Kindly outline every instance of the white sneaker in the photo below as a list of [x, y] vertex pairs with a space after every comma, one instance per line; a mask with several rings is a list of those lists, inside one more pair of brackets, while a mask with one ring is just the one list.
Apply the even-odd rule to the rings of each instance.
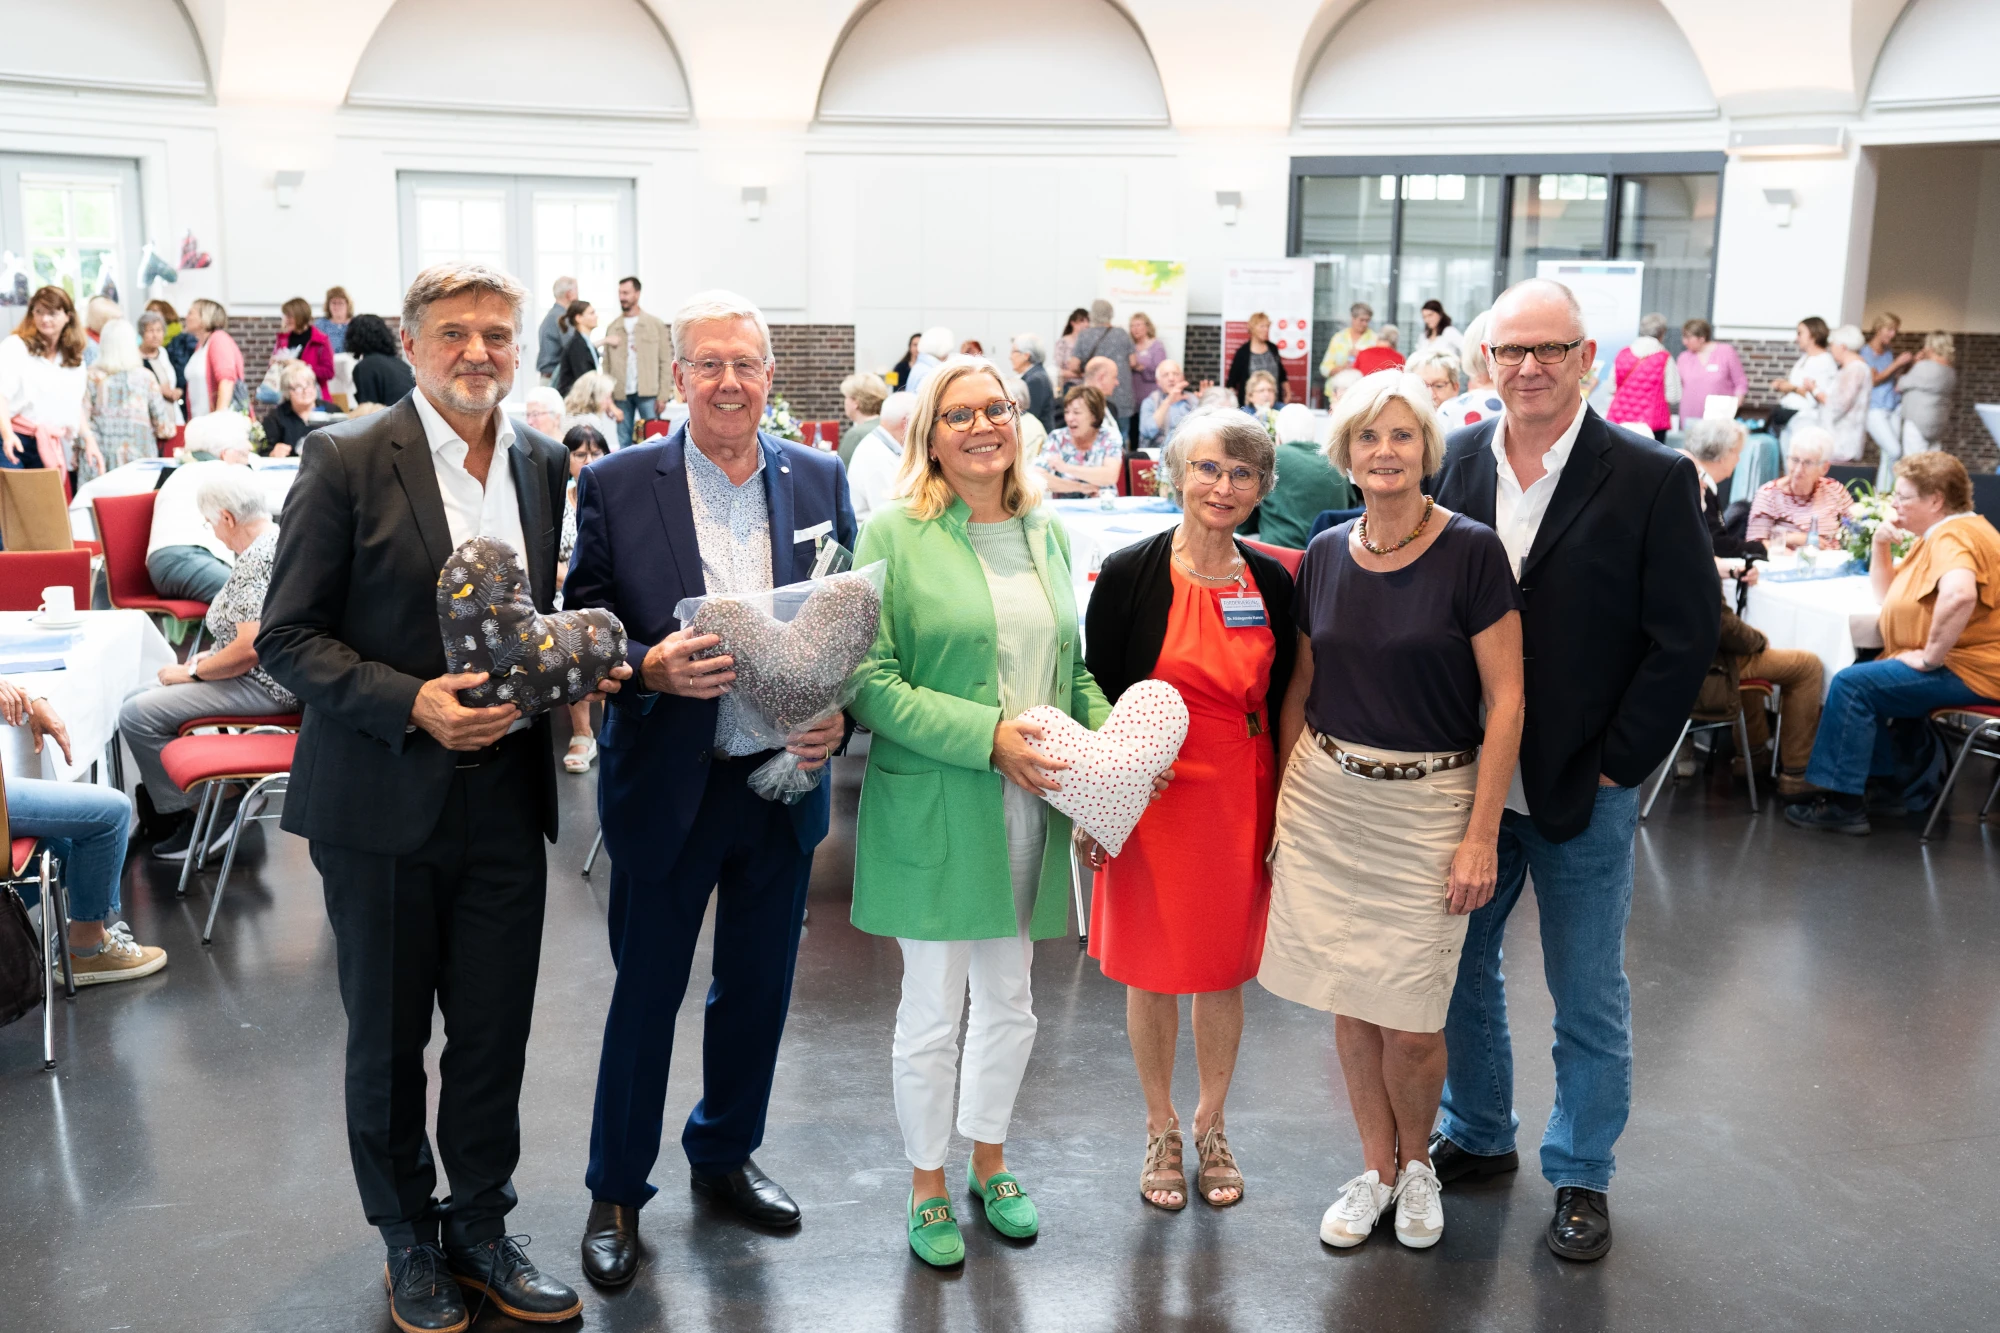
[[1412, 1160], [1404, 1166], [1394, 1190], [1397, 1205], [1395, 1227], [1398, 1240], [1407, 1247], [1420, 1249], [1434, 1246], [1442, 1236], [1444, 1217], [1440, 1195], [1441, 1185], [1432, 1167]]
[[1341, 1197], [1324, 1213], [1319, 1234], [1323, 1243], [1344, 1249], [1360, 1244], [1368, 1237], [1384, 1209], [1394, 1196], [1394, 1190], [1382, 1183], [1378, 1172], [1371, 1170], [1353, 1178], [1342, 1186]]

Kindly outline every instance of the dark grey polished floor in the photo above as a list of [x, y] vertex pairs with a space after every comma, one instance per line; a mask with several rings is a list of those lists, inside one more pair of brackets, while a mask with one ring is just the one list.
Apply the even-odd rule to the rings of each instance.
[[[1248, 1028], [1228, 1123], [1249, 1184], [1242, 1206], [1162, 1215], [1137, 1197], [1143, 1114], [1122, 1029], [1123, 997], [1068, 940], [1041, 944], [1035, 978], [1042, 1032], [1015, 1120], [1009, 1158], [1042, 1206], [1046, 1234], [1027, 1247], [1001, 1242], [966, 1208], [969, 1259], [962, 1274], [933, 1273], [907, 1254], [901, 1220], [907, 1180], [889, 1094], [888, 1047], [900, 964], [894, 943], [858, 934], [845, 922], [857, 764], [843, 760], [835, 835], [820, 851], [792, 1018], [761, 1163], [798, 1195], [807, 1221], [792, 1237], [755, 1234], [690, 1199], [675, 1136], [697, 1093], [692, 1058], [676, 1065], [657, 1198], [644, 1215], [650, 1261], [625, 1293], [586, 1296], [585, 1327], [616, 1330], [1027, 1329], [1976, 1329], [2000, 1325], [2000, 1291], [1990, 1257], [2000, 1174], [2000, 904], [1994, 868], [2000, 832], [1970, 818], [1986, 782], [1975, 779], [1946, 838], [1925, 852], [1903, 828], [1856, 840], [1800, 833], [1701, 782], [1681, 784], [1641, 834], [1630, 960], [1639, 1043], [1635, 1105], [1613, 1194], [1617, 1248], [1595, 1267], [1563, 1265], [1541, 1243], [1551, 1193], [1532, 1169], [1488, 1187], [1447, 1191], [1447, 1237], [1430, 1253], [1403, 1252], [1385, 1229], [1357, 1252], [1332, 1253], [1315, 1238], [1319, 1215], [1357, 1163], [1356, 1142], [1330, 1061], [1328, 1020], [1248, 987]], [[139, 937], [173, 952], [161, 976], [59, 1002], [60, 1072], [40, 1072], [39, 1016], [0, 1032], [0, 1330], [388, 1330], [377, 1239], [360, 1217], [344, 1147], [339, 1069], [343, 1025], [317, 883], [301, 843], [270, 828], [254, 834], [211, 950], [197, 943], [205, 895], [177, 903], [168, 874], [134, 858], [125, 911]], [[588, 1203], [581, 1184], [597, 1049], [610, 972], [603, 936], [603, 884], [576, 874], [594, 828], [587, 779], [569, 778], [568, 833], [551, 855], [548, 929], [524, 1104], [517, 1229], [542, 1264], [581, 1286], [574, 1244]], [[1527, 1159], [1549, 1105], [1548, 1016], [1529, 903], [1509, 939]], [[679, 1016], [682, 1053], [697, 1049], [700, 973]]]

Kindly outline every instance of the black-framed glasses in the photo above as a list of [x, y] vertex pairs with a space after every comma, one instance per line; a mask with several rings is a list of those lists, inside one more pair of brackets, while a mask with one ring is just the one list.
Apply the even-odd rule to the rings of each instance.
[[1200, 483], [1214, 485], [1226, 479], [1234, 490], [1249, 489], [1260, 483], [1262, 474], [1259, 470], [1240, 464], [1226, 470], [1212, 460], [1192, 460], [1188, 465], [1189, 471]]
[[738, 381], [746, 381], [762, 376], [769, 362], [747, 358], [728, 360], [717, 358], [690, 359], [682, 357], [682, 363], [699, 379], [705, 382], [714, 382], [721, 378], [725, 369], [733, 370]]
[[1517, 366], [1523, 363], [1531, 350], [1538, 363], [1548, 365], [1559, 364], [1573, 351], [1587, 341], [1585, 336], [1568, 342], [1547, 342], [1529, 346], [1514, 344], [1493, 345], [1489, 347], [1489, 353], [1497, 364], [1508, 366]]
[[994, 399], [980, 408], [965, 406], [954, 407], [941, 412], [938, 419], [953, 431], [963, 433], [971, 430], [982, 415], [988, 423], [996, 427], [1007, 424], [1018, 415], [1018, 406], [1009, 399]]

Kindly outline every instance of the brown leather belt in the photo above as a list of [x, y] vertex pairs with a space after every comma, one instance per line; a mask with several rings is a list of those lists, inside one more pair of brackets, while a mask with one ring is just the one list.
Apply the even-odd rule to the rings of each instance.
[[1436, 773], [1455, 769], [1472, 763], [1479, 756], [1476, 748], [1450, 754], [1435, 754], [1424, 760], [1410, 761], [1393, 761], [1380, 759], [1343, 749], [1330, 738], [1322, 735], [1315, 735], [1315, 742], [1349, 774], [1374, 780], [1404, 780], [1417, 779]]

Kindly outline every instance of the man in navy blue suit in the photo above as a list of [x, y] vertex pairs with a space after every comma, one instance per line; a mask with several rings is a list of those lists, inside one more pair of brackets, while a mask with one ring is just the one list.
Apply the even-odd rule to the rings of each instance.
[[[662, 441], [622, 449], [584, 470], [579, 484], [577, 534], [564, 605], [611, 608], [625, 624], [637, 681], [609, 710], [601, 737], [600, 820], [612, 868], [607, 928], [617, 974], [602, 1046], [587, 1178], [593, 1201], [582, 1244], [584, 1272], [601, 1286], [629, 1282], [638, 1264], [638, 1211], [656, 1191], [647, 1180], [658, 1154], [676, 1011], [683, 998], [711, 890], [717, 903], [703, 1054], [704, 1091], [682, 1134], [695, 1189], [761, 1226], [789, 1227], [800, 1220], [797, 1205], [751, 1158], [761, 1139], [789, 999], [814, 848], [827, 832], [830, 800], [826, 782], [795, 806], [766, 801], [747, 787], [748, 775], [774, 753], [745, 731], [731, 690], [732, 658], [694, 656], [720, 641], [682, 628], [672, 614], [684, 596], [765, 590], [806, 579], [822, 537], [852, 547], [856, 531], [843, 469], [834, 454], [787, 444], [758, 430], [775, 369], [769, 331], [755, 305], [719, 290], [692, 297], [672, 319], [673, 378], [691, 408], [688, 423]], [[844, 717], [838, 715], [789, 739], [808, 770], [822, 765], [844, 736]]]

